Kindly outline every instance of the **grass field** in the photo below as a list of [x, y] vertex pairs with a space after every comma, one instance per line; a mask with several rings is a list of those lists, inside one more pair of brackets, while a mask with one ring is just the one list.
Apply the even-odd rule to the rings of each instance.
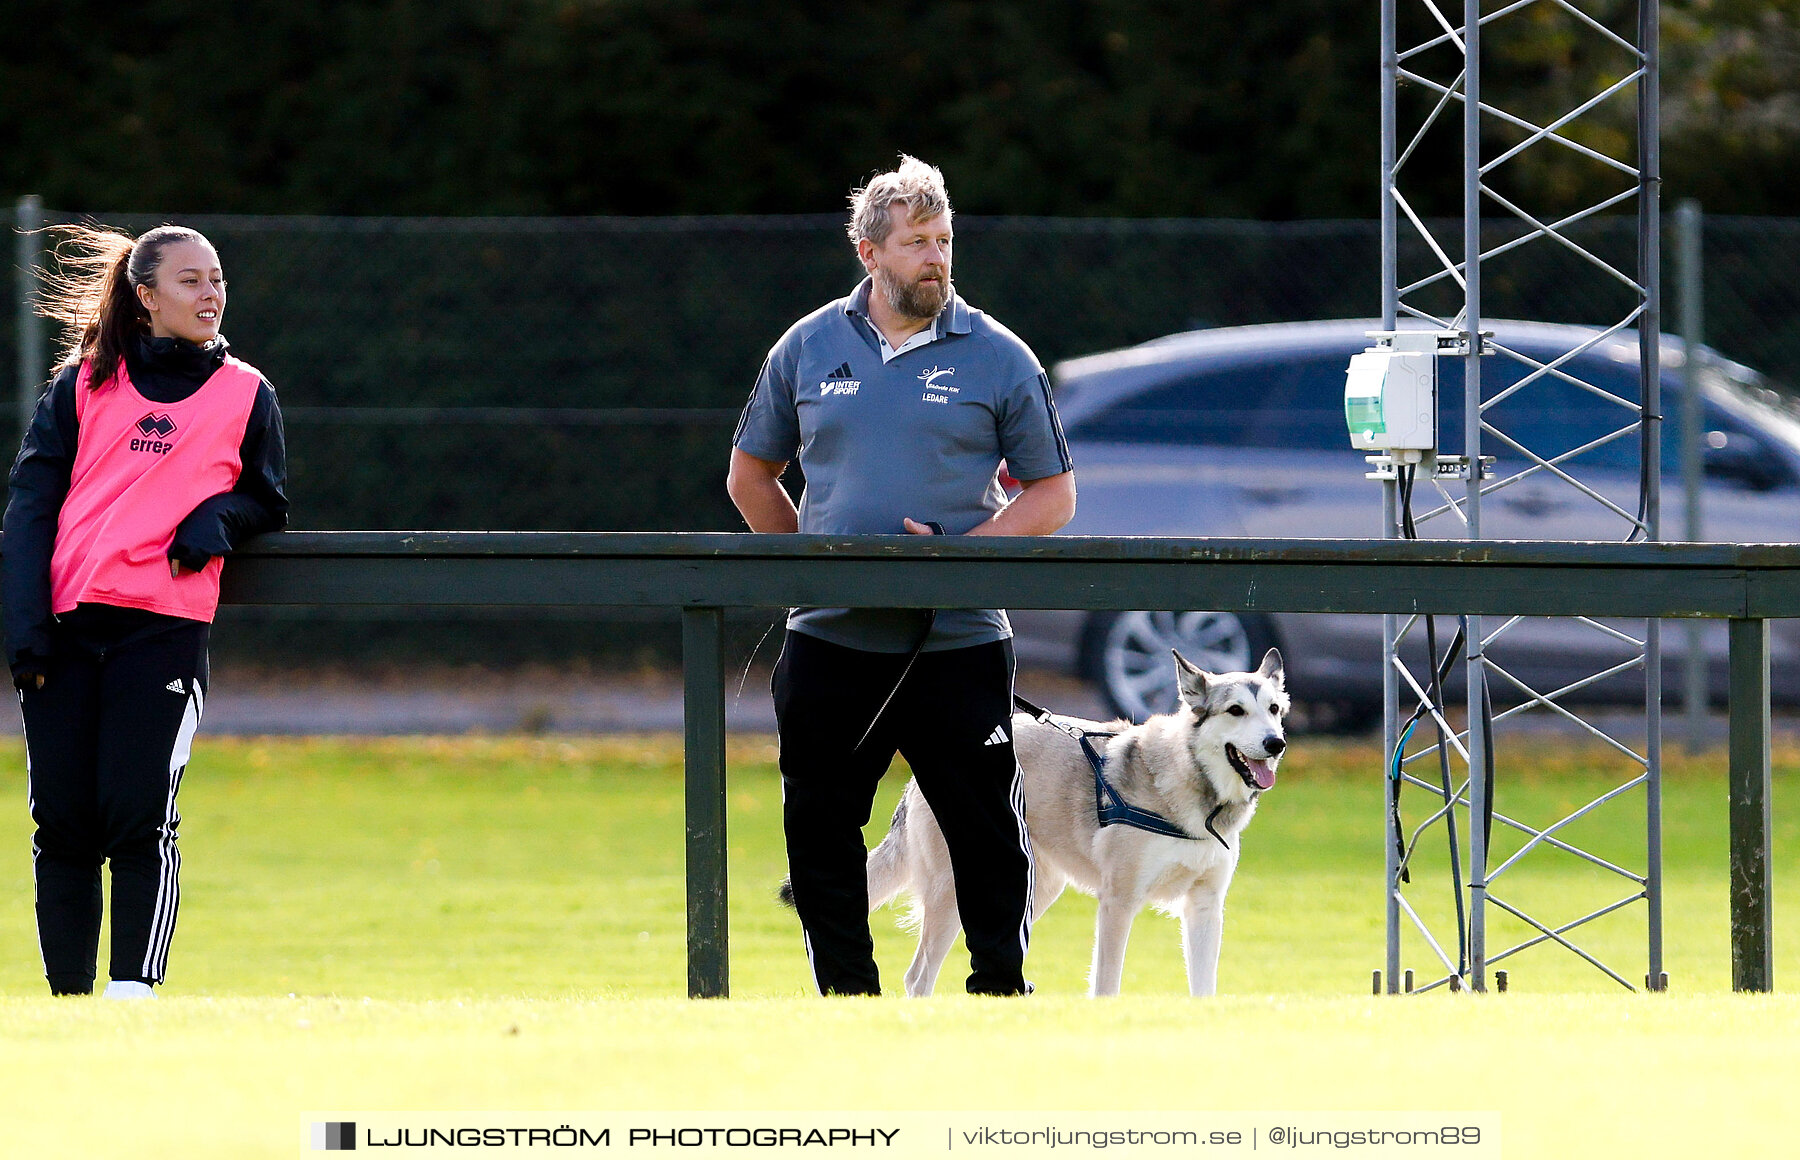
[[[1369, 1111], [1470, 1109], [1500, 1112], [1507, 1156], [1773, 1154], [1798, 1125], [1787, 1107], [1800, 1073], [1800, 1007], [1790, 997], [1729, 994], [1722, 758], [1666, 762], [1668, 996], [1632, 995], [1560, 949], [1540, 946], [1513, 959], [1510, 994], [1369, 998], [1369, 972], [1382, 958], [1380, 784], [1373, 747], [1308, 739], [1296, 747], [1250, 830], [1229, 909], [1219, 999], [1187, 1000], [1173, 920], [1147, 913], [1135, 928], [1122, 1000], [1095, 1004], [1081, 998], [1093, 909], [1086, 897], [1065, 897], [1034, 931], [1030, 1000], [997, 1003], [957, 995], [954, 956], [938, 1000], [823, 1001], [810, 997], [795, 921], [772, 898], [783, 864], [772, 744], [754, 737], [733, 743], [730, 786], [731, 1002], [685, 1001], [680, 747], [670, 739], [202, 740], [183, 788], [184, 899], [168, 985], [151, 1005], [46, 998], [35, 948], [22, 756], [15, 745], [0, 752], [0, 789], [15, 806], [0, 822], [0, 1107], [8, 1111], [5, 1156], [291, 1156], [307, 1120], [378, 1110], [836, 1109]], [[1598, 755], [1548, 738], [1523, 769], [1503, 771], [1502, 810], [1541, 823], [1610, 786]], [[1562, 921], [1629, 891], [1559, 854], [1509, 878], [1507, 896]], [[1777, 753], [1776, 917], [1788, 915], [1800, 851], [1795, 815], [1780, 811], [1800, 782], [1800, 751]], [[1643, 972], [1643, 908], [1634, 905], [1575, 936], [1634, 982]], [[1576, 827], [1583, 842], [1631, 867], [1643, 861], [1640, 793]], [[1411, 896], [1437, 921], [1448, 918], [1447, 869], [1427, 839]], [[910, 953], [910, 937], [877, 915], [878, 956], [893, 989]], [[1800, 959], [1778, 925], [1776, 983], [1792, 980]], [[1427, 975], [1429, 952], [1412, 939], [1406, 961]], [[1410, 822], [1430, 809], [1418, 794], [1406, 803]], [[1496, 922], [1490, 947], [1515, 934]]]

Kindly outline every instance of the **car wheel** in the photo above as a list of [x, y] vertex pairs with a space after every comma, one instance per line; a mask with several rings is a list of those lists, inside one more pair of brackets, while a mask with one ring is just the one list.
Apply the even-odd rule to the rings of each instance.
[[1175, 709], [1179, 700], [1170, 650], [1177, 650], [1192, 663], [1209, 672], [1250, 671], [1276, 642], [1266, 619], [1256, 614], [1196, 611], [1166, 612], [1129, 611], [1095, 615], [1086, 625], [1083, 642], [1084, 672], [1097, 682], [1112, 711], [1135, 722]]

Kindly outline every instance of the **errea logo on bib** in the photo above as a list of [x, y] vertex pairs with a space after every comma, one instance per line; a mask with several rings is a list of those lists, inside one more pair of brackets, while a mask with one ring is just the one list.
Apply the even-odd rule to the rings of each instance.
[[176, 425], [167, 414], [149, 413], [134, 425], [144, 438], [134, 438], [129, 441], [131, 450], [165, 455], [174, 445], [166, 439], [176, 431]]

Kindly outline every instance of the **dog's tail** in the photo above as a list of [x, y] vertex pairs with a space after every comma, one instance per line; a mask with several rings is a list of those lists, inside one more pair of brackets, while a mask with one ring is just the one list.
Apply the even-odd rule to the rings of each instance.
[[[891, 818], [889, 829], [882, 841], [868, 856], [867, 871], [869, 901], [871, 912], [885, 904], [908, 885], [909, 879], [905, 864], [906, 824], [909, 794], [903, 794]], [[791, 877], [784, 876], [779, 885], [777, 895], [779, 901], [791, 909], [795, 906]]]
[[868, 892], [871, 911], [889, 902], [909, 884], [910, 876], [907, 866], [906, 850], [908, 839], [908, 806], [913, 794], [910, 782], [907, 791], [903, 793], [890, 820], [889, 828], [883, 839], [869, 855], [867, 865]]

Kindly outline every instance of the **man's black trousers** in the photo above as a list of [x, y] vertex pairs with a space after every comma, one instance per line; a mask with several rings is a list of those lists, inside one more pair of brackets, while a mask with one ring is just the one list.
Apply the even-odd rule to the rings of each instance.
[[920, 654], [865, 741], [858, 743], [906, 665], [907, 656], [850, 649], [800, 632], [788, 632], [772, 683], [778, 723], [790, 880], [817, 986], [822, 994], [878, 994], [879, 982], [868, 918], [867, 851], [860, 830], [869, 821], [877, 786], [896, 752], [904, 756], [944, 833], [952, 861], [956, 896], [972, 961], [966, 988], [973, 993], [1016, 994], [1028, 990], [1022, 972], [1030, 924], [1031, 868], [1020, 777], [1012, 742], [1013, 651], [1009, 641]]
[[101, 865], [110, 862], [112, 886], [110, 979], [162, 982], [179, 901], [176, 795], [206, 694], [208, 624], [128, 610], [82, 607], [60, 627], [43, 688], [21, 692], [28, 757], [39, 941], [49, 985], [56, 994], [83, 994], [92, 991], [103, 910]]

